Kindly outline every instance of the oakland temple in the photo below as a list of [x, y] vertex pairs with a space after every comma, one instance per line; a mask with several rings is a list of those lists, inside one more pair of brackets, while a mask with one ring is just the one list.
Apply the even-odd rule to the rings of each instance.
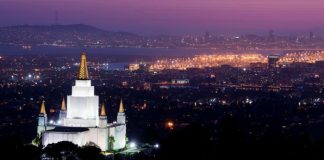
[[95, 143], [102, 150], [116, 150], [125, 148], [126, 144], [126, 119], [122, 99], [120, 102], [119, 111], [117, 115], [117, 121], [108, 124], [104, 103], [99, 107], [99, 97], [94, 94], [94, 86], [91, 85], [91, 81], [89, 78], [85, 52], [81, 56], [80, 69], [78, 74], [78, 78], [75, 82], [75, 86], [72, 86], [72, 94], [67, 97], [67, 104], [63, 99], [58, 122], [61, 122], [56, 124], [48, 123], [44, 101], [42, 103], [38, 121], [37, 133], [41, 138], [42, 145], [45, 146], [52, 143], [56, 143], [62, 141], [69, 141], [80, 146], [82, 146], [88, 143]]

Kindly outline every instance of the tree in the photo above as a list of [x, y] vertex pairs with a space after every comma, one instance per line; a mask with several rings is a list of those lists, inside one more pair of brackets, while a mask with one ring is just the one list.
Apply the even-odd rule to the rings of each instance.
[[153, 144], [160, 140], [160, 137], [158, 131], [152, 127], [149, 127], [145, 128], [141, 136], [141, 138], [140, 136], [142, 142], [145, 143]]
[[71, 158], [75, 157], [76, 153], [78, 153], [79, 149], [79, 147], [71, 142], [66, 141], [62, 141], [54, 144], [50, 144], [44, 149], [44, 153], [47, 158], [60, 159], [67, 158]]
[[84, 146], [85, 147], [92, 146], [98, 148], [100, 148], [98, 145], [93, 142], [89, 141], [91, 142], [87, 142]]
[[115, 140], [113, 136], [109, 136], [108, 139], [108, 148], [109, 150], [113, 150], [113, 147]]
[[38, 133], [35, 138], [32, 140], [32, 144], [35, 146], [39, 147], [41, 144], [41, 137]]
[[91, 145], [86, 145], [82, 147], [81, 148], [77, 155], [78, 155], [78, 159], [79, 158], [82, 160], [95, 160], [104, 159], [104, 157], [101, 153], [101, 149], [95, 145], [89, 144]]
[[40, 148], [36, 146], [32, 145], [28, 144], [30, 145], [25, 145], [21, 148], [19, 149], [15, 158], [12, 157], [12, 159], [21, 159], [38, 160], [40, 158], [41, 152], [41, 148]]

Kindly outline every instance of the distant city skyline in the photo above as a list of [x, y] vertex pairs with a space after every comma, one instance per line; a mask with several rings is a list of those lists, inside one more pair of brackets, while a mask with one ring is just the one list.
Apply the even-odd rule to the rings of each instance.
[[267, 34], [270, 29], [281, 34], [285, 32], [289, 34], [296, 33], [306, 33], [313, 31], [320, 34], [324, 33], [324, 14], [322, 11], [324, 5], [324, 1], [320, 0], [249, 0], [181, 0], [165, 0], [161, 1], [155, 0], [63, 0], [50, 1], [38, 0], [0, 0], [0, 26], [20, 25], [27, 24], [35, 25], [66, 24], [79, 24], [77, 23], [92, 25], [105, 30], [118, 31], [126, 31], [135, 33], [151, 35], [152, 34], [201, 34], [206, 31], [213, 33], [258, 33]]

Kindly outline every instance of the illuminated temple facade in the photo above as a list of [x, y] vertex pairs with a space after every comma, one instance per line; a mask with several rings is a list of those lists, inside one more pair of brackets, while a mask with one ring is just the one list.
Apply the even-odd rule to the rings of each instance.
[[80, 146], [82, 146], [88, 143], [94, 143], [104, 151], [107, 150], [116, 150], [125, 148], [126, 144], [126, 118], [122, 99], [120, 102], [119, 111], [117, 115], [117, 121], [112, 123], [108, 123], [106, 112], [104, 104], [99, 107], [99, 97], [94, 94], [94, 86], [91, 86], [91, 81], [88, 72], [85, 53], [82, 53], [81, 58], [80, 69], [77, 80], [75, 82], [75, 86], [72, 86], [72, 94], [67, 97], [67, 104], [63, 98], [61, 109], [57, 123], [48, 123], [45, 107], [45, 102], [43, 101], [42, 103], [38, 121], [37, 134], [41, 136], [42, 140], [42, 145], [45, 146], [62, 141], [69, 141]]

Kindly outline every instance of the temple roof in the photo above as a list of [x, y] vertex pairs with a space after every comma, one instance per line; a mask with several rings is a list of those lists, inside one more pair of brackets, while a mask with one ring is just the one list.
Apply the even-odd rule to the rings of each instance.
[[78, 78], [78, 80], [88, 80], [89, 78], [89, 76], [87, 67], [86, 56], [86, 55], [84, 51], [81, 56], [80, 67]]
[[124, 108], [122, 98], [121, 99], [119, 108], [119, 112], [122, 113], [124, 112]]
[[58, 126], [53, 129], [51, 130], [48, 130], [48, 132], [73, 132], [71, 133], [76, 132], [80, 132], [89, 131], [89, 128], [83, 127], [64, 127]]
[[43, 99], [41, 106], [40, 114], [44, 114], [45, 115], [46, 114], [45, 105], [45, 101]]

